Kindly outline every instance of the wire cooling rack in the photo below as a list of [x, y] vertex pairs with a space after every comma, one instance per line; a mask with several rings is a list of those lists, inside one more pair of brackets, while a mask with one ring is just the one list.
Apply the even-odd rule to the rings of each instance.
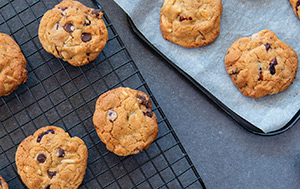
[[[74, 67], [47, 53], [42, 47], [38, 39], [38, 28], [41, 18], [46, 11], [54, 7], [60, 1], [54, 0], [50, 1], [36, 0], [0, 0], [0, 32], [11, 35], [20, 46], [27, 60], [28, 66], [29, 78], [27, 82], [19, 87], [17, 91], [6, 97], [0, 98], [0, 173], [8, 183], [11, 188], [26, 188], [17, 173], [14, 158], [17, 147], [22, 140], [40, 128], [49, 125], [60, 126], [73, 136], [79, 136], [87, 145], [89, 154], [86, 175], [80, 188], [205, 188], [204, 184], [183, 147], [147, 85], [107, 16], [104, 10], [104, 20], [109, 32], [109, 40], [104, 50], [96, 60], [83, 67]], [[146, 92], [151, 98], [153, 105], [153, 110], [158, 117], [159, 129], [159, 135], [155, 142], [146, 150], [137, 155], [125, 157], [119, 157], [106, 150], [105, 146], [100, 140], [93, 126], [92, 119], [95, 103], [100, 94], [120, 86], [125, 86]]]

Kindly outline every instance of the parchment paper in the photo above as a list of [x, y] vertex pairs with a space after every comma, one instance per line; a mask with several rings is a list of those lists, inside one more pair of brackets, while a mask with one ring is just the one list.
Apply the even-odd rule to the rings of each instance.
[[130, 16], [134, 23], [144, 36], [159, 50], [184, 71], [192, 77], [229, 108], [245, 119], [265, 132], [269, 132], [282, 128], [296, 113], [300, 107], [300, 97], [298, 93], [300, 89], [299, 72], [291, 86], [284, 91], [278, 94], [256, 99], [243, 96], [234, 85], [226, 71], [224, 63], [224, 58], [227, 50], [233, 42], [242, 37], [247, 37], [264, 29], [268, 29], [276, 33], [279, 39], [287, 43], [298, 53], [300, 49], [300, 34], [300, 20], [295, 16], [289, 1], [275, 0], [223, 0], [223, 11], [220, 34], [216, 41], [209, 45], [204, 47], [189, 49], [181, 47], [166, 40], [162, 37], [159, 24], [160, 22], [160, 10], [164, 0], [114, 0]]

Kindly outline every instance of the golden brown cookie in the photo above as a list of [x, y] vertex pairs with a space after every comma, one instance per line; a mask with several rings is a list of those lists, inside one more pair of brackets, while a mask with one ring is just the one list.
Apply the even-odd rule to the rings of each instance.
[[18, 88], [19, 85], [25, 83], [28, 77], [27, 71], [26, 68], [26, 60], [23, 54], [22, 53], [20, 48], [16, 42], [8, 35], [1, 33], [0, 34], [0, 42], [1, 40], [0, 47], [0, 97], [2, 96], [6, 96], [8, 95]]
[[300, 19], [300, 0], [290, 0], [291, 5], [294, 11], [294, 12], [299, 19]]
[[87, 164], [88, 153], [87, 148], [82, 140], [77, 137], [71, 137], [61, 128], [53, 126], [47, 126], [38, 130], [32, 135], [23, 140], [18, 147], [15, 158], [19, 176], [29, 189], [39, 188], [43, 189], [66, 188], [72, 189], [74, 188], [78, 188], [84, 177]]
[[8, 185], [1, 175], [0, 176], [0, 189], [9, 189]]
[[218, 37], [220, 30], [220, 24], [221, 20], [222, 10], [223, 9], [221, 0], [165, 0], [163, 5], [161, 9], [160, 20], [160, 26], [162, 34], [164, 38], [181, 46], [189, 48], [192, 48], [204, 46], [214, 41]]
[[50, 10], [45, 13], [41, 21], [39, 28], [39, 38], [42, 45], [45, 50], [57, 57], [67, 61], [74, 66], [81, 66], [86, 64], [95, 59], [104, 48], [108, 38], [108, 33], [104, 22], [102, 19], [103, 13], [98, 9], [92, 9], [85, 6], [79, 2], [70, 0], [63, 0], [63, 1]]
[[151, 111], [152, 106], [150, 98], [143, 92], [128, 88], [120, 87], [102, 94], [97, 101], [93, 121], [98, 135], [109, 151], [111, 151], [120, 156], [125, 156], [138, 153], [145, 149], [147, 149], [157, 136], [158, 132], [157, 120], [156, 115]]
[[233, 43], [230, 48], [229, 48], [225, 57], [225, 64], [227, 71], [233, 82], [244, 95], [249, 97], [258, 98], [267, 95], [275, 94], [284, 90], [292, 83], [296, 75], [298, 67], [298, 57], [296, 52], [288, 45], [278, 39], [274, 32], [267, 30], [263, 30], [256, 34], [254, 34], [250, 37], [242, 38]]

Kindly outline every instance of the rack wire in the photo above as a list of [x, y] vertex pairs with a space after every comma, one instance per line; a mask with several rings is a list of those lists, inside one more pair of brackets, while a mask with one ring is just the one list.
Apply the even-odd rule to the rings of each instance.
[[[55, 6], [60, 1], [30, 0], [0, 0], [0, 33], [10, 34], [20, 46], [27, 60], [27, 68], [29, 75], [29, 80], [10, 95], [0, 99], [0, 173], [8, 183], [11, 188], [26, 188], [18, 175], [14, 159], [16, 150], [20, 142], [40, 128], [49, 125], [60, 126], [73, 136], [79, 136], [87, 145], [89, 154], [86, 175], [80, 188], [205, 188], [205, 185], [160, 107], [106, 14], [104, 10], [104, 20], [109, 33], [108, 43], [96, 60], [83, 67], [74, 67], [47, 53], [42, 47], [38, 39], [38, 29], [39, 23], [44, 13]], [[102, 93], [120, 86], [125, 86], [143, 91], [149, 95], [153, 103], [153, 110], [158, 117], [159, 135], [150, 148], [137, 155], [125, 157], [119, 157], [108, 151], [97, 135], [92, 122], [95, 102]], [[100, 4], [89, 2], [95, 8]]]

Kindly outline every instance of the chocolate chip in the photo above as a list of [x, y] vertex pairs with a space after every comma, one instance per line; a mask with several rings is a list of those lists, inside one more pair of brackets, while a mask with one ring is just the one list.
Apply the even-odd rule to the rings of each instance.
[[50, 189], [50, 185], [48, 185], [44, 188], [46, 189]]
[[181, 16], [180, 15], [179, 21], [181, 21], [185, 20], [185, 17]]
[[148, 100], [147, 101], [145, 96], [137, 95], [137, 97], [141, 102], [141, 104], [145, 106], [147, 109], [150, 108], [151, 100], [150, 99]]
[[38, 154], [37, 159], [39, 163], [44, 163], [46, 160], [47, 159], [45, 154]]
[[99, 16], [101, 12], [101, 10], [99, 9], [94, 9], [92, 12], [92, 14], [96, 15], [96, 17], [100, 17]]
[[116, 120], [118, 116], [116, 112], [112, 110], [108, 110], [107, 117], [111, 122], [115, 121]]
[[56, 25], [56, 30], [60, 29], [59, 28], [59, 22], [57, 22]]
[[264, 44], [264, 45], [266, 49], [267, 52], [271, 47], [271, 44], [269, 43], [268, 43]]
[[74, 31], [75, 29], [74, 25], [71, 23], [67, 23], [64, 27], [65, 31], [69, 32], [70, 33]]
[[86, 16], [86, 19], [84, 25], [84, 26], [88, 26], [92, 23], [91, 22]]
[[296, 11], [298, 11], [298, 7], [300, 6], [300, 0], [298, 0], [296, 4]]
[[91, 34], [89, 33], [82, 33], [81, 37], [83, 42], [87, 42], [91, 40], [92, 38]]
[[276, 71], [275, 68], [275, 67], [278, 63], [277, 64], [277, 60], [278, 59], [274, 58], [269, 65], [269, 70], [272, 76], [273, 75], [274, 75]]
[[65, 151], [63, 149], [59, 148], [58, 151], [58, 157], [64, 157], [65, 155]]
[[60, 10], [64, 11], [68, 8], [66, 7], [64, 8], [60, 8]]
[[151, 118], [153, 117], [153, 112], [150, 110], [148, 108], [146, 112], [143, 112], [143, 114]]
[[56, 174], [55, 170], [54, 172], [48, 170], [47, 173], [50, 179], [52, 179]]
[[263, 69], [259, 68], [260, 71], [258, 81], [262, 81], [263, 79], [262, 70]]
[[180, 16], [179, 19], [180, 22], [186, 20], [192, 20], [192, 17], [187, 17], [189, 18], [182, 16]]
[[37, 141], [39, 143], [40, 143], [44, 135], [51, 133], [51, 134], [55, 134], [55, 132], [53, 130], [49, 130], [45, 132], [38, 136]]
[[144, 96], [138, 95], [136, 96], [141, 102], [141, 104], [145, 105], [146, 103], [146, 97]]
[[235, 75], [239, 74], [240, 70], [231, 70], [229, 73], [229, 75]]

